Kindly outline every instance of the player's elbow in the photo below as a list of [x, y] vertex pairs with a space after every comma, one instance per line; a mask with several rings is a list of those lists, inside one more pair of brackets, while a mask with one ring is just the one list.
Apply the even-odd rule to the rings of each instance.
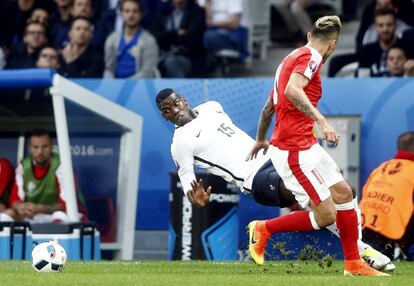
[[286, 87], [285, 91], [285, 95], [288, 100], [291, 101], [294, 97], [297, 92], [295, 87], [290, 84], [289, 83]]

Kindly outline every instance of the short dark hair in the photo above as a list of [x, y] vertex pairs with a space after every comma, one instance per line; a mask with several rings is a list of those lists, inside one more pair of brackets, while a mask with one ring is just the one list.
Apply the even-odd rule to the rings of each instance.
[[408, 131], [399, 135], [397, 142], [397, 149], [400, 150], [405, 150], [409, 151], [414, 152], [414, 131]]
[[34, 137], [40, 137], [44, 136], [48, 137], [51, 142], [52, 140], [50, 134], [48, 131], [42, 128], [38, 128], [31, 130], [28, 135], [29, 141], [29, 145], [31, 142], [31, 138]]
[[331, 15], [333, 16], [324, 16], [317, 19], [313, 25], [311, 33], [312, 37], [320, 38], [325, 39], [332, 39], [334, 35], [335, 36], [339, 35], [342, 25], [339, 17], [335, 15]]
[[47, 30], [46, 26], [42, 23], [40, 22], [29, 18], [27, 21], [27, 22], [24, 29], [24, 35], [28, 34], [27, 33], [28, 27], [31, 25], [38, 25], [42, 27], [44, 32], [44, 35], [46, 35], [46, 30]]
[[36, 136], [34, 137], [46, 136], [50, 137], [50, 136], [49, 132], [45, 129], [41, 128], [36, 128], [32, 130], [29, 133], [29, 137], [31, 137]]
[[40, 52], [45, 49], [47, 48], [48, 49], [52, 49], [57, 53], [59, 53], [58, 49], [52, 45], [48, 44], [44, 46], [38, 51]]
[[401, 45], [395, 44], [389, 48], [387, 52], [387, 58], [389, 53], [392, 49], [398, 49], [402, 51], [403, 51], [405, 57], [407, 57], [407, 53], [405, 49]]
[[182, 96], [177, 92], [174, 89], [170, 88], [165, 88], [158, 93], [156, 97], [156, 101], [157, 105], [161, 105], [160, 104], [163, 100], [167, 98], [173, 94], [174, 94], [178, 97], [182, 98]]
[[50, 45], [45, 45], [47, 46], [42, 46], [44, 47], [40, 48], [37, 58], [38, 61], [41, 57], [42, 51], [45, 49], [52, 49], [55, 53], [57, 57], [58, 62], [59, 60], [59, 52], [55, 47]]
[[384, 8], [379, 8], [375, 10], [374, 19], [375, 19], [380, 16], [391, 15], [396, 19], [396, 12], [394, 10], [387, 7], [382, 7]]
[[121, 12], [123, 8], [123, 4], [127, 2], [132, 2], [138, 5], [139, 7], [139, 11], [142, 11], [142, 4], [140, 0], [120, 0], [119, 3], [119, 8]]
[[73, 26], [74, 23], [78, 20], [83, 20], [89, 23], [90, 27], [94, 26], [93, 25], [92, 21], [90, 21], [92, 20], [86, 17], [78, 16], [79, 17], [74, 17], [71, 21], [69, 28], [69, 30], [71, 30]]

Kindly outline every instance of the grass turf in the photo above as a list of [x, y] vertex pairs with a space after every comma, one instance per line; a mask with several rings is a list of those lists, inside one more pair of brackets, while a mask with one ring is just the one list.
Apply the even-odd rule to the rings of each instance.
[[96, 285], [102, 286], [109, 285], [178, 285], [182, 286], [195, 285], [201, 286], [206, 285], [306, 285], [328, 285], [332, 286], [347, 285], [378, 285], [382, 286], [391, 285], [414, 285], [414, 263], [406, 262], [396, 262], [397, 268], [391, 277], [343, 277], [342, 261], [334, 261], [331, 267], [319, 262], [299, 261], [282, 261], [266, 262], [265, 266], [259, 267], [250, 262], [239, 263], [235, 262], [206, 262], [198, 261], [180, 262], [158, 261], [141, 261], [123, 262], [117, 261], [83, 262], [69, 261], [62, 273], [37, 273], [28, 261], [0, 261], [0, 285], [27, 285], [31, 286], [40, 285], [85, 285], [89, 286]]

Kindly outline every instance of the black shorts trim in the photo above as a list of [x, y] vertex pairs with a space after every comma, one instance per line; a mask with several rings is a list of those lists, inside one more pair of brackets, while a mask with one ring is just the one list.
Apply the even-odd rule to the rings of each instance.
[[244, 179], [235, 176], [235, 175], [225, 168], [221, 166], [206, 160], [201, 158], [197, 156], [194, 156], [194, 159], [201, 162], [209, 165], [213, 167], [215, 167], [227, 173], [235, 180], [239, 181], [244, 182]]

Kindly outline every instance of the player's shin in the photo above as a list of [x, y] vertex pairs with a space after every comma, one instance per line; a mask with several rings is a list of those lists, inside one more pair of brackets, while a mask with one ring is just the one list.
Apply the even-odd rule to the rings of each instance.
[[[358, 203], [357, 197], [356, 196], [353, 200], [353, 205], [357, 216], [358, 226], [358, 239], [357, 241], [358, 249], [360, 253], [366, 249], [369, 245], [363, 242], [362, 239], [362, 229], [361, 216], [361, 212], [359, 208]], [[337, 222], [333, 224], [325, 227], [328, 229], [328, 230], [338, 237], [339, 237], [338, 227], [337, 226]]]
[[[371, 247], [370, 246], [361, 240], [360, 236], [359, 236], [357, 241], [358, 249], [360, 253], [366, 249], [367, 247]], [[337, 228], [337, 224], [335, 223], [326, 227], [328, 230], [339, 238], [339, 233]], [[358, 228], [360, 229], [360, 224], [358, 224]]]
[[308, 231], [320, 228], [317, 224], [312, 211], [294, 211], [294, 212], [272, 219], [266, 221], [266, 229], [272, 234], [278, 232], [283, 232], [304, 231]]
[[354, 208], [354, 202], [353, 201], [343, 204], [335, 205], [337, 212], [336, 222], [342, 247], [345, 260], [356, 260], [360, 259], [357, 243], [358, 237], [358, 222], [357, 213]]

